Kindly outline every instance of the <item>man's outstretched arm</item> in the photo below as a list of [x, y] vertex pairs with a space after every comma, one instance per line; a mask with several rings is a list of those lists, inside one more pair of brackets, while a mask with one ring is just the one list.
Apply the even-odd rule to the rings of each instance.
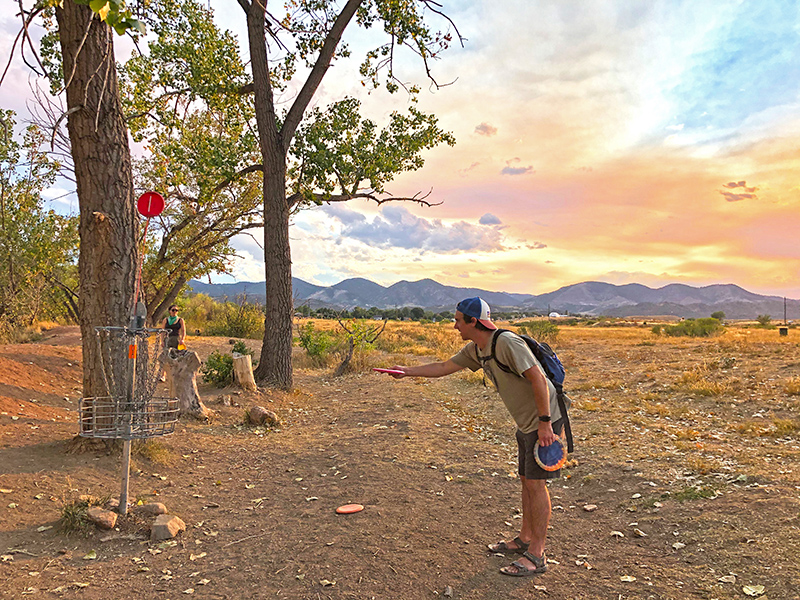
[[406, 377], [425, 377], [434, 378], [449, 375], [464, 368], [460, 366], [451, 359], [445, 361], [410, 367], [400, 366], [395, 366], [391, 369], [399, 371], [403, 373], [392, 374], [393, 378], [400, 379]]

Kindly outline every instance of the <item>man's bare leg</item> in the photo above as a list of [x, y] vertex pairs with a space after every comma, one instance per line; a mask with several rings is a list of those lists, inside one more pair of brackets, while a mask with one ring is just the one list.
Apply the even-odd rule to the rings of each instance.
[[[531, 541], [528, 552], [540, 558], [544, 553], [547, 530], [551, 514], [551, 505], [549, 493], [545, 480], [522, 478], [523, 520], [520, 535], [521, 540]], [[532, 570], [535, 566], [529, 559], [522, 557], [519, 562]], [[519, 571], [515, 566], [511, 565], [505, 568], [513, 573]]]

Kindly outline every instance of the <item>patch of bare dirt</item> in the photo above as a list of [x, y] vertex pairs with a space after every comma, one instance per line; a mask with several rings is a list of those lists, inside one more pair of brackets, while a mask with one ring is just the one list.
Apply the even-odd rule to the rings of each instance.
[[[307, 599], [436, 598], [450, 586], [454, 598], [675, 599], [745, 599], [744, 585], [764, 585], [764, 599], [799, 598], [800, 454], [798, 397], [785, 394], [784, 383], [800, 363], [800, 351], [794, 339], [755, 344], [651, 339], [644, 332], [615, 338], [612, 332], [565, 330], [558, 345], [574, 394], [573, 424], [577, 450], [564, 478], [550, 483], [554, 508], [548, 545], [551, 571], [535, 579], [512, 579], [497, 573], [508, 560], [489, 554], [484, 545], [517, 534], [519, 499], [512, 428], [494, 391], [460, 379], [395, 381], [371, 372], [334, 379], [319, 371], [296, 371], [296, 391], [247, 394], [201, 386], [202, 401], [218, 415], [212, 423], [180, 422], [174, 435], [158, 439], [157, 452], [133, 454], [131, 498], [163, 502], [188, 525], [174, 547], [148, 543], [146, 525], [132, 516], [121, 519], [114, 539], [106, 532], [64, 537], [55, 527], [63, 502], [82, 494], [118, 496], [121, 468], [117, 453], [66, 454], [67, 444], [75, 432], [81, 349], [60, 342], [76, 334], [67, 330], [36, 344], [0, 347], [0, 593], [1, 598], [298, 598]], [[242, 426], [244, 410], [257, 403], [279, 414], [283, 426], [272, 430]], [[228, 339], [190, 338], [189, 345], [205, 358], [212, 350], [229, 351]], [[364, 512], [338, 516], [336, 506], [363, 503]], [[701, 380], [684, 377], [704, 365]], [[726, 391], [702, 396], [717, 383]]]

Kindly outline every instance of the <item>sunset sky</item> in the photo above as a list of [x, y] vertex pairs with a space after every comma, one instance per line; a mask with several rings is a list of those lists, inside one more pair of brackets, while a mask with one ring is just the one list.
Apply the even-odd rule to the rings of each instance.
[[[448, 285], [540, 294], [577, 282], [641, 283], [653, 287], [675, 282], [699, 286], [732, 282], [754, 292], [800, 298], [800, 5], [794, 1], [520, 0], [448, 2], [442, 4], [466, 39], [464, 47], [453, 45], [432, 67], [438, 83], [453, 83], [436, 90], [427, 86], [420, 63], [410, 59], [402, 63], [401, 79], [424, 84], [419, 107], [438, 116], [442, 127], [455, 135], [458, 144], [427, 151], [424, 169], [400, 177], [387, 188], [396, 196], [432, 191], [430, 201], [443, 203], [430, 209], [402, 202], [377, 206], [358, 200], [304, 211], [294, 219], [291, 235], [295, 277], [326, 286], [350, 277], [365, 277], [384, 285], [429, 277]], [[381, 125], [389, 111], [406, 107], [405, 94], [364, 93], [354, 63], [334, 65], [315, 100], [320, 107], [348, 93], [362, 99], [367, 113]], [[263, 281], [262, 252], [251, 239], [236, 242], [242, 258], [233, 266], [236, 280]], [[18, 62], [14, 85], [0, 87], [2, 106], [24, 112], [18, 101], [29, 85], [23, 65]], [[211, 2], [226, 9], [218, 22], [241, 32], [244, 14], [233, 0]], [[351, 30], [345, 38], [357, 51], [379, 38]], [[3, 17], [3, 58], [14, 23]]]

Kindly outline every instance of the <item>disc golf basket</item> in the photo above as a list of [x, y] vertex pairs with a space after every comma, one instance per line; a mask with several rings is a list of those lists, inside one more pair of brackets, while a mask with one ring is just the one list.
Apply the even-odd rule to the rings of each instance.
[[95, 327], [106, 395], [102, 396], [82, 398], [79, 405], [79, 433], [82, 437], [123, 440], [123, 477], [119, 508], [120, 514], [126, 515], [127, 505], [131, 440], [163, 436], [173, 433], [179, 414], [178, 399], [154, 395], [163, 367], [165, 342], [168, 334], [167, 330], [126, 327]]
[[136, 269], [136, 278], [128, 327], [110, 326], [95, 327], [106, 395], [81, 398], [79, 405], [79, 435], [83, 437], [123, 440], [123, 469], [119, 508], [120, 515], [127, 515], [131, 443], [132, 439], [143, 439], [172, 434], [179, 415], [178, 399], [169, 397], [156, 397], [155, 392], [163, 367], [167, 330], [144, 328], [147, 312], [145, 304], [140, 299], [142, 263], [150, 218], [160, 215], [165, 205], [163, 197], [155, 192], [146, 192], [137, 199], [138, 212], [146, 219], [140, 242], [142, 246]]

